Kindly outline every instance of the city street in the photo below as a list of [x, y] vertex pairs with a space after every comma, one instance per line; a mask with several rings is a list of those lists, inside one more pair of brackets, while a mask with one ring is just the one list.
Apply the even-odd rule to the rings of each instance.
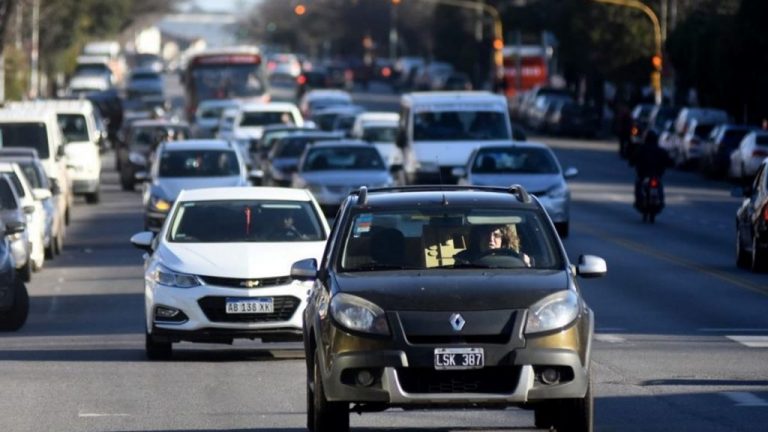
[[[581, 253], [605, 257], [609, 270], [606, 278], [581, 281], [581, 287], [597, 318], [593, 357], [596, 385], [596, 431], [751, 431], [764, 429], [768, 418], [768, 277], [735, 268], [734, 218], [740, 199], [731, 197], [728, 183], [702, 180], [697, 174], [673, 171], [666, 176], [667, 206], [654, 225], [644, 224], [631, 204], [634, 173], [618, 156], [615, 141], [588, 141], [542, 138], [555, 149], [564, 167], [574, 166], [581, 172], [571, 183], [574, 200], [571, 235], [564, 243], [574, 263]], [[130, 246], [129, 237], [142, 229], [141, 193], [120, 191], [112, 153], [103, 154], [102, 201], [97, 207], [77, 202], [64, 251], [28, 284], [31, 297], [30, 317], [24, 329], [0, 336], [0, 369], [4, 378], [0, 391], [0, 431], [268, 431], [295, 432], [305, 430], [305, 366], [300, 344], [264, 344], [241, 340], [230, 346], [179, 343], [172, 361], [150, 362], [144, 356], [142, 253]], [[504, 411], [389, 411], [377, 414], [352, 415], [352, 430], [429, 432], [533, 430], [533, 412], [512, 409]], [[397, 96], [382, 94], [357, 95], [358, 102], [370, 108], [397, 110]]]

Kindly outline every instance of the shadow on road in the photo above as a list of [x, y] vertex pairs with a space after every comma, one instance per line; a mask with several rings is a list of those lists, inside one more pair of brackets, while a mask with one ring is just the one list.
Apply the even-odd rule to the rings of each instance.
[[0, 362], [15, 361], [58, 362], [146, 362], [155, 364], [174, 363], [216, 363], [239, 362], [262, 362], [300, 360], [304, 359], [303, 349], [239, 349], [205, 350], [185, 349], [175, 350], [172, 359], [165, 361], [148, 361], [143, 348], [98, 348], [88, 347], [81, 349], [13, 349], [0, 352]]

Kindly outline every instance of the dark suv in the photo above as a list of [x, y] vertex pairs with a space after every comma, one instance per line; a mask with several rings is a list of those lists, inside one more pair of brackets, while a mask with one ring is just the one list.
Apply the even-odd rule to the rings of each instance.
[[592, 431], [593, 418], [590, 355], [594, 318], [581, 296], [575, 276], [596, 277], [606, 273], [606, 262], [595, 256], [580, 256], [578, 266], [571, 266], [550, 218], [536, 198], [517, 185], [507, 189], [451, 186], [361, 189], [343, 202], [319, 268], [314, 260], [299, 261], [291, 268], [294, 279], [316, 279], [304, 316], [304, 343], [307, 361], [308, 428], [316, 432], [348, 432], [350, 403], [354, 412], [373, 412], [390, 408], [503, 407], [516, 406], [534, 410], [537, 427], [555, 426], [559, 431]]

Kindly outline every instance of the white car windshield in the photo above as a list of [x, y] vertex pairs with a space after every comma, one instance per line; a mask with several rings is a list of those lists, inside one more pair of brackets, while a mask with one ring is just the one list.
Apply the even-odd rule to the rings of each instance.
[[448, 141], [471, 140], [497, 140], [510, 139], [510, 132], [507, 126], [507, 122], [505, 113], [493, 111], [427, 111], [414, 114], [413, 136], [415, 141]]

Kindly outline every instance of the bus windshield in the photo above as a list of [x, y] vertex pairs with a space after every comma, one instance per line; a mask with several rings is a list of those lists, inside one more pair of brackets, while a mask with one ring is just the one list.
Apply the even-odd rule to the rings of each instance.
[[193, 66], [191, 73], [191, 84], [197, 100], [214, 99], [225, 99], [238, 97], [259, 96], [265, 92], [265, 86], [257, 64], [208, 64]]

